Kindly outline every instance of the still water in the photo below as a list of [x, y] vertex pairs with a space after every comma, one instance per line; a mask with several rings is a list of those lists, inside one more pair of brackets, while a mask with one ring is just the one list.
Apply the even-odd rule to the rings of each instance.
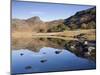
[[13, 50], [12, 53], [12, 73], [14, 74], [29, 73], [47, 72], [58, 71], [62, 71], [77, 70], [91, 69], [95, 69], [96, 67], [96, 66], [95, 62], [89, 59], [84, 58], [76, 56], [76, 55], [68, 50], [64, 49], [60, 49], [49, 47], [43, 47], [41, 48], [40, 48], [39, 52], [32, 51], [28, 49]]

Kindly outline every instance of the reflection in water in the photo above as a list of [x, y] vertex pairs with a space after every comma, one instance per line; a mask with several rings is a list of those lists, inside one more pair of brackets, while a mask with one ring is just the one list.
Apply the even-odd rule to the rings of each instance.
[[[67, 50], [61, 50], [63, 51], [59, 54], [55, 54], [55, 51], [59, 51], [59, 50], [54, 48], [44, 47], [45, 48], [41, 48], [39, 52], [36, 52], [30, 51], [26, 49], [26, 50], [24, 49], [12, 51], [12, 73], [28, 73], [43, 72], [58, 71], [62, 71], [66, 70], [66, 71], [70, 70], [89, 69], [94, 69], [96, 65], [95, 66], [95, 62], [93, 62], [93, 61], [82, 58], [76, 56], [72, 53]], [[24, 55], [22, 56], [20, 56], [20, 52], [21, 54], [23, 51]], [[47, 54], [42, 54], [45, 52]]]
[[[21, 39], [19, 38], [13, 39], [12, 42], [12, 50], [27, 49], [37, 52], [39, 52], [40, 49], [44, 47], [48, 47], [60, 49], [66, 49], [73, 53], [77, 56], [85, 58], [87, 58], [91, 59], [95, 61], [96, 57], [96, 53], [95, 46], [96, 45], [95, 41], [88, 41], [88, 42], [87, 46], [86, 43], [84, 46], [84, 41], [81, 42], [76, 40], [62, 40], [65, 38], [67, 37], [64, 37], [63, 39], [50, 38], [41, 38], [37, 37], [35, 38], [30, 38], [32, 39], [28, 38], [27, 39], [25, 38]], [[58, 54], [62, 51], [57, 51], [54, 53]], [[21, 55], [23, 55], [22, 53]]]
[[66, 41], [61, 39], [49, 38], [41, 38], [35, 37], [37, 38], [33, 38], [29, 39], [31, 38], [27, 38], [19, 39], [21, 38], [12, 39], [12, 49], [18, 49], [16, 50], [21, 49], [27, 49], [31, 50], [36, 51], [36, 52], [40, 50], [40, 48], [45, 47], [49, 47], [58, 48], [62, 48], [63, 49], [64, 48], [64, 44], [68, 42]]
[[[82, 42], [75, 40], [63, 40], [67, 38], [65, 36], [63, 39], [49, 38], [41, 38], [35, 37], [37, 38], [25, 39], [27, 38], [22, 39], [18, 38], [14, 39], [12, 39], [12, 73], [30, 73], [41, 72], [58, 71], [62, 71], [67, 70], [65, 71], [71, 70], [88, 69], [95, 69], [96, 67], [96, 62], [95, 60], [96, 56], [95, 45], [95, 41], [87, 41], [89, 40], [81, 41]], [[85, 42], [88, 42], [86, 45]]]

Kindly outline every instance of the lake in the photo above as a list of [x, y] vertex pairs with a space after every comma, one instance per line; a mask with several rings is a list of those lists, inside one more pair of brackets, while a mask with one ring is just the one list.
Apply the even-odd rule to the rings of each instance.
[[33, 37], [31, 40], [27, 39], [19, 39], [13, 40], [12, 55], [12, 74], [16, 74], [29, 73], [35, 73], [46, 72], [63, 71], [81, 70], [95, 69], [96, 67], [96, 62], [90, 58], [93, 58], [90, 56], [83, 56], [83, 54], [80, 54], [80, 52], [68, 50], [69, 49], [65, 48], [65, 44], [69, 42], [64, 40], [59, 39], [43, 38], [37, 38], [33, 39]]

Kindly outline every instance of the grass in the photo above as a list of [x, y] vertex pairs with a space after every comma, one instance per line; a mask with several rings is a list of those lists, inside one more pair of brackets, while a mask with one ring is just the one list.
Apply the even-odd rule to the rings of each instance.
[[57, 32], [45, 33], [41, 33], [27, 32], [21, 32], [15, 31], [17, 32], [12, 32], [12, 38], [32, 38], [43, 37], [47, 38], [46, 37], [56, 38], [70, 40], [75, 40], [74, 36], [76, 36], [80, 34], [86, 34], [83, 36], [89, 40], [95, 40], [96, 36], [95, 37], [96, 32], [95, 34], [95, 29], [89, 29], [85, 30], [79, 29], [80, 30], [76, 30], [66, 31], [68, 30], [61, 32]]

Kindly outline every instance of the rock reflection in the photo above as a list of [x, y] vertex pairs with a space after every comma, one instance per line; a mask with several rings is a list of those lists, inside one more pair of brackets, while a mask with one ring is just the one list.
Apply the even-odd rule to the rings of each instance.
[[[35, 37], [37, 38], [33, 38], [29, 39], [31, 38], [27, 39], [29, 38], [25, 39], [27, 38], [22, 39], [18, 38], [14, 39], [12, 39], [12, 50], [27, 49], [31, 50], [35, 52], [39, 52], [40, 49], [44, 47], [48, 47], [60, 49], [60, 50], [64, 49], [68, 50], [76, 55], [76, 56], [84, 58], [88, 58], [94, 60], [95, 62], [96, 56], [96, 44], [95, 40], [90, 41], [85, 39], [80, 40], [82, 39], [76, 40], [68, 40], [53, 38], [49, 38]], [[55, 51], [55, 54], [59, 54], [63, 51]], [[45, 52], [42, 54], [47, 54]], [[22, 56], [25, 54], [20, 54]], [[47, 60], [43, 61], [42, 59], [42, 62], [44, 62]], [[66, 38], [65, 36], [64, 38]]]

